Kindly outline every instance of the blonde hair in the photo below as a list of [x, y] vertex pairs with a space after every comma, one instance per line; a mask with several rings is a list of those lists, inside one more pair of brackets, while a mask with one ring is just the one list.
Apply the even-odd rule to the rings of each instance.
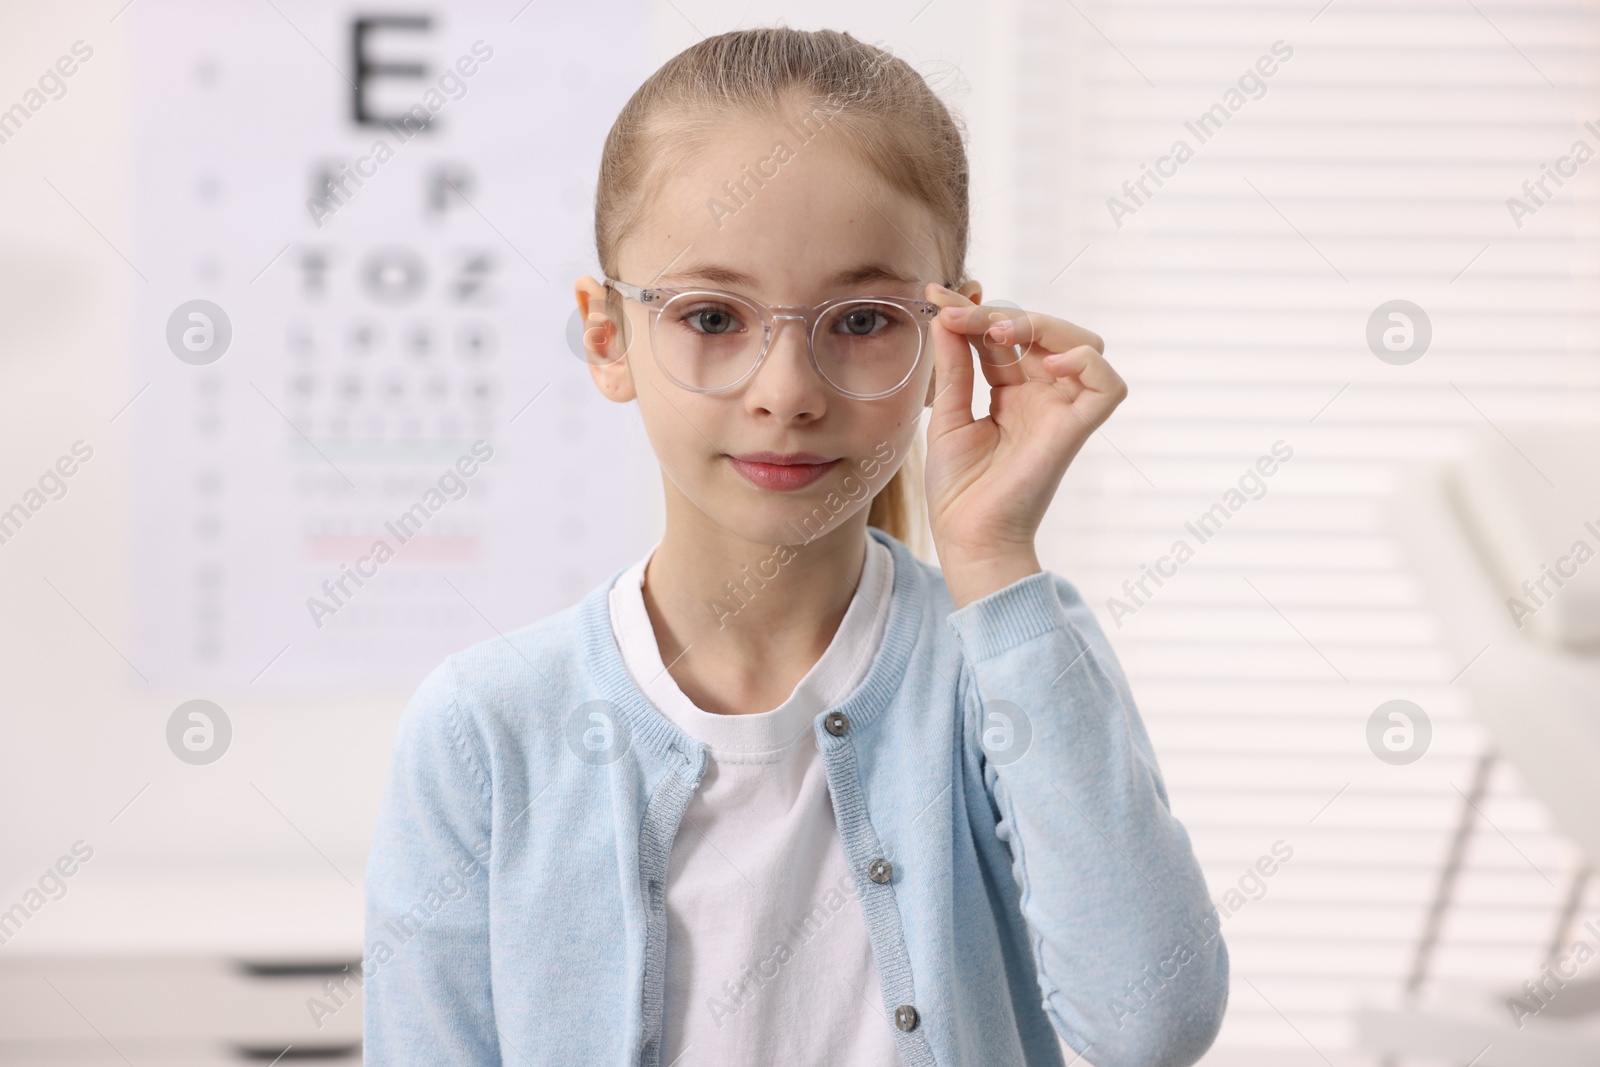
[[[768, 27], [734, 31], [705, 39], [673, 57], [646, 80], [623, 107], [605, 140], [596, 192], [595, 238], [599, 264], [608, 277], [618, 277], [618, 250], [651, 205], [654, 175], [669, 173], [714, 137], [719, 121], [752, 117], [781, 119], [796, 104], [805, 112], [799, 125], [831, 131], [885, 185], [926, 206], [932, 219], [941, 282], [952, 289], [964, 283], [969, 227], [969, 170], [962, 128], [919, 73], [894, 54], [839, 31]], [[872, 500], [867, 521], [909, 545], [919, 534], [921, 450], [914, 438], [911, 454]]]

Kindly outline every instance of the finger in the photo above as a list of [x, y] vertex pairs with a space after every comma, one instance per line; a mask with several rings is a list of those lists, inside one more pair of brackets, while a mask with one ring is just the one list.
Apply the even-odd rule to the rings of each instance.
[[1076, 378], [1085, 373], [1092, 359], [1096, 354], [1093, 348], [1082, 344], [1065, 352], [1045, 354], [1040, 360], [1040, 366], [1054, 376]]
[[952, 328], [962, 328], [956, 324], [961, 322], [971, 332], [985, 332], [997, 343], [1023, 345], [1029, 354], [1060, 353], [1081, 345], [1088, 345], [1103, 354], [1105, 344], [1098, 334], [1057, 317], [1027, 311], [985, 306], [969, 309], [941, 310], [940, 320], [950, 320]]
[[[1020, 384], [1028, 377], [1020, 368], [1020, 360], [1009, 346], [990, 343], [980, 338], [965, 338], [977, 348], [986, 380], [992, 386]], [[978, 305], [965, 296], [934, 283], [928, 283], [929, 299], [943, 308], [978, 309]], [[949, 328], [942, 325], [940, 317], [936, 317], [933, 323], [935, 330]], [[962, 330], [955, 330], [956, 334], [964, 334]], [[968, 408], [970, 412], [970, 398]]]
[[985, 379], [993, 386], [1016, 385], [1043, 375], [1037, 361], [1052, 352], [1069, 350], [1078, 345], [1104, 345], [1097, 335], [1058, 318], [999, 305], [983, 305], [964, 309], [942, 310], [939, 318], [959, 320], [959, 327], [977, 335], [973, 343], [979, 348]]
[[985, 379], [991, 387], [1021, 384], [1030, 377], [1022, 354], [1005, 338], [1004, 331], [998, 328], [1004, 323], [1006, 316], [1021, 313], [1019, 309], [975, 305], [970, 308], [961, 325], [954, 327], [956, 332], [964, 332], [978, 352]]
[[929, 282], [926, 291], [927, 299], [943, 308], [947, 306], [956, 307], [971, 307], [976, 306], [973, 301], [959, 293], [945, 288], [937, 283]]
[[1039, 360], [1040, 377], [1054, 388], [1070, 402], [1075, 402], [1085, 389], [1078, 377], [1083, 371], [1093, 350], [1084, 345], [1065, 353], [1051, 353]]
[[1001, 342], [987, 335], [986, 331], [993, 325], [1002, 321], [1005, 315], [1016, 313], [1014, 309], [975, 305], [969, 299], [960, 304], [946, 301], [935, 321], [936, 325], [966, 337], [979, 353], [981, 366], [986, 380], [990, 386], [1017, 385], [1028, 380], [1021, 359], [1008, 343]]
[[1100, 352], [1085, 343], [1064, 353], [1052, 353], [1041, 360], [1042, 367], [1059, 376], [1071, 376], [1077, 379], [1086, 389], [1112, 397], [1119, 401], [1127, 395], [1126, 383]]
[[[1021, 352], [1007, 340], [1002, 321], [996, 321], [986, 330], [978, 334], [973, 340], [981, 356], [981, 364], [986, 379], [992, 387], [1020, 384], [1031, 377], [1025, 353]], [[1000, 311], [980, 308], [974, 311], [975, 316], [987, 312], [995, 320], [1000, 320]]]
[[1103, 424], [1127, 395], [1127, 385], [1104, 358], [1090, 346], [1084, 345], [1064, 353], [1051, 354], [1041, 361], [1044, 368], [1059, 379], [1055, 384], [1067, 397], [1074, 407], [1093, 428]]
[[936, 318], [930, 331], [934, 348], [935, 366], [935, 392], [928, 430], [929, 441], [974, 422], [972, 407], [974, 379], [972, 352], [966, 337], [943, 327]]

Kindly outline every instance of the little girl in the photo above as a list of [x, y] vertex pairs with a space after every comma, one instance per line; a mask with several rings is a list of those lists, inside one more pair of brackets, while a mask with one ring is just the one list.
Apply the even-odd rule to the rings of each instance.
[[[633, 95], [607, 137], [595, 201], [599, 278], [576, 284], [592, 379], [611, 401], [636, 404], [664, 476], [666, 531], [651, 552], [557, 615], [451, 655], [423, 681], [402, 717], [367, 874], [365, 1041], [368, 1063], [431, 1065], [1065, 1065], [1173, 1067], [1195, 1063], [1215, 1038], [1227, 998], [1228, 958], [1186, 830], [1173, 815], [1151, 744], [1110, 644], [1071, 582], [1040, 569], [1034, 535], [1069, 462], [1127, 393], [1095, 334], [1050, 315], [983, 308], [980, 284], [967, 278], [968, 170], [960, 129], [920, 76], [900, 59], [839, 32], [759, 28], [706, 39], [670, 60]], [[929, 407], [924, 504], [942, 570], [912, 554], [912, 456], [922, 408]], [[989, 416], [973, 419], [974, 345], [991, 393]]]

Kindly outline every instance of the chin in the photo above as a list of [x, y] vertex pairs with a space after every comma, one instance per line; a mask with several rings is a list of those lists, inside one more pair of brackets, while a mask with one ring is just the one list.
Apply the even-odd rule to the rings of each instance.
[[[862, 512], [871, 503], [869, 499], [851, 500], [836, 493], [824, 494], [810, 507], [795, 507], [788, 509], [777, 533], [788, 543], [799, 544], [829, 536], [851, 525], [858, 512]], [[830, 510], [830, 504], [840, 510]]]
[[854, 501], [837, 492], [818, 487], [816, 491], [776, 501], [762, 501], [750, 506], [735, 506], [736, 515], [729, 515], [723, 526], [754, 544], [797, 546], [824, 538], [848, 526], [855, 514], [867, 504], [868, 500]]

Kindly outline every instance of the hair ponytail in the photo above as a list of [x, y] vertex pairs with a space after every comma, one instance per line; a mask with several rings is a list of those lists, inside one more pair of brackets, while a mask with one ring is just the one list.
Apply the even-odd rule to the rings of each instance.
[[869, 508], [868, 524], [877, 527], [910, 547], [915, 555], [922, 556], [921, 546], [925, 540], [926, 516], [922, 482], [923, 472], [921, 436], [913, 436], [911, 450], [905, 461], [874, 497]]

